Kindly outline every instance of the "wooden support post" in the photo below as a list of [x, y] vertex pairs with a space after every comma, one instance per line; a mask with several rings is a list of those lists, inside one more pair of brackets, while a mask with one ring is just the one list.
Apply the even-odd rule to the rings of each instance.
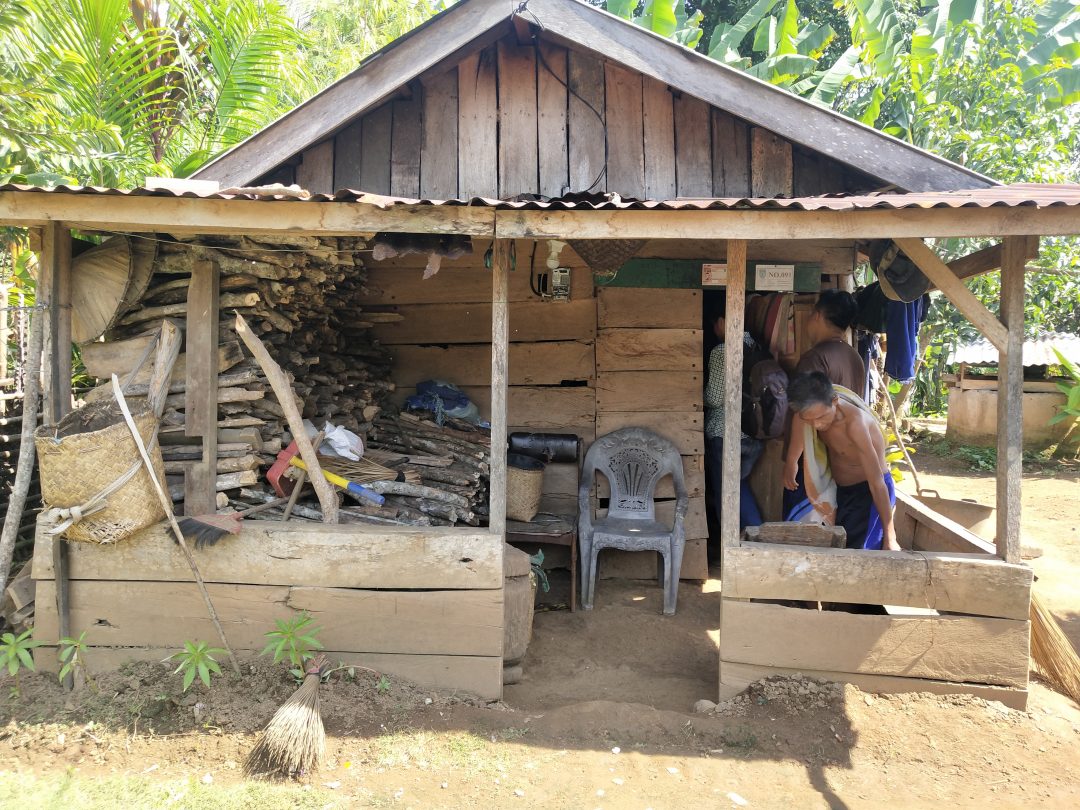
[[[71, 327], [71, 273], [72, 243], [70, 230], [61, 223], [53, 222], [44, 228], [37, 289], [37, 301], [46, 308], [38, 317], [45, 317], [43, 364], [43, 424], [56, 424], [71, 410], [71, 374], [72, 370]], [[61, 539], [53, 545], [53, 561], [59, 638], [71, 637], [69, 598], [70, 591], [67, 542]], [[74, 681], [69, 674], [64, 683], [65, 688], [71, 689]]]
[[496, 239], [493, 246], [492, 279], [491, 413], [490, 460], [490, 510], [489, 525], [491, 533], [502, 536], [505, 532], [506, 522], [506, 497], [507, 475], [506, 460], [509, 317], [508, 294], [512, 241]]
[[71, 410], [71, 232], [62, 224], [54, 222], [45, 228], [37, 288], [38, 303], [46, 308], [43, 375], [43, 424], [54, 424]]
[[202, 458], [187, 467], [185, 477], [185, 496], [184, 511], [185, 515], [213, 514], [216, 510], [217, 409], [217, 364], [219, 281], [217, 267], [211, 261], [196, 261], [194, 265], [188, 295], [186, 336], [185, 417], [185, 436], [202, 438]]
[[722, 547], [727, 548], [739, 545], [739, 533], [741, 426], [739, 415], [742, 392], [744, 315], [747, 244], [745, 240], [727, 240], [727, 274], [725, 328], [725, 384], [724, 399], [727, 404], [724, 431], [724, 446], [722, 472], [722, 494], [721, 531]]
[[996, 497], [997, 515], [996, 546], [998, 555], [1008, 562], [1019, 562], [1021, 549], [1020, 528], [1022, 459], [1024, 307], [1024, 285], [1025, 263], [1032, 250], [1028, 237], [1013, 237], [1004, 239], [1001, 286], [1000, 318], [1007, 329], [1006, 345], [999, 348], [999, 372], [997, 402], [997, 424], [998, 428]]

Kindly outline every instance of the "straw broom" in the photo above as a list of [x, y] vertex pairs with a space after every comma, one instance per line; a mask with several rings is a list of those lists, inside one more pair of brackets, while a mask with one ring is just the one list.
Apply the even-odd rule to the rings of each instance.
[[326, 657], [320, 654], [306, 664], [304, 683], [278, 710], [262, 732], [260, 738], [245, 760], [244, 770], [247, 775], [267, 775], [283, 778], [294, 777], [317, 770], [321, 762], [325, 744], [325, 733], [319, 707], [319, 686], [322, 670], [326, 663]]
[[1080, 703], [1080, 657], [1057, 621], [1033, 588], [1031, 595], [1030, 611], [1031, 631], [1031, 656], [1040, 672], [1055, 686], [1078, 703]]

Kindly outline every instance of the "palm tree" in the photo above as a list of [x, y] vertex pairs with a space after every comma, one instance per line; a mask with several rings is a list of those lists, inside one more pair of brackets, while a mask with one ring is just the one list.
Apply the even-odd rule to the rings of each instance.
[[143, 0], [0, 0], [0, 89], [4, 90], [0, 111], [0, 177], [14, 175], [45, 182], [67, 181], [124, 187], [141, 184], [147, 175], [185, 174], [295, 105], [314, 90], [299, 55], [304, 38], [279, 0], [184, 0], [167, 4]]

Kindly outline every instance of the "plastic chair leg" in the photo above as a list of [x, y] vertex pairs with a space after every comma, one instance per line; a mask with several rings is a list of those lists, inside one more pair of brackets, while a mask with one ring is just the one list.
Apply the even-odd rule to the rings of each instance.
[[590, 551], [589, 569], [588, 586], [587, 593], [584, 597], [584, 602], [583, 607], [586, 609], [592, 609], [594, 600], [595, 588], [597, 573], [599, 548], [594, 546]]

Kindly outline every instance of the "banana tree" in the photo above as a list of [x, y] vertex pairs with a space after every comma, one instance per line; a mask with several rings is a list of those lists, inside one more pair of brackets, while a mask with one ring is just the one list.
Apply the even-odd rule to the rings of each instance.
[[639, 15], [635, 15], [639, 5], [638, 0], [606, 0], [604, 7], [610, 13], [631, 21], [645, 29], [692, 49], [697, 46], [702, 36], [701, 25], [703, 15], [700, 9], [688, 14], [686, 0], [646, 0]]
[[[949, 116], [949, 127], [962, 140], [972, 118], [988, 111], [1007, 116], [1014, 108], [1046, 114], [1080, 101], [1080, 6], [1069, 0], [1023, 0], [987, 4], [977, 0], [922, 0], [920, 12], [912, 28], [902, 22], [902, 8], [893, 0], [843, 0], [860, 58], [842, 82], [854, 89], [844, 101], [846, 109], [864, 121], [925, 147], [934, 143], [934, 125], [926, 122]], [[993, 95], [1011, 95], [993, 102], [992, 109], [981, 111], [978, 106]]]
[[[803, 95], [808, 95], [817, 87], [826, 72], [818, 70], [822, 55], [837, 34], [827, 23], [811, 22], [803, 25], [800, 10], [795, 0], [782, 1], [776, 12], [777, 0], [758, 0], [736, 23], [719, 23], [713, 31], [709, 56], [726, 64], [737, 67], [762, 80], [791, 89]], [[753, 57], [743, 55], [743, 44], [751, 34]]]

